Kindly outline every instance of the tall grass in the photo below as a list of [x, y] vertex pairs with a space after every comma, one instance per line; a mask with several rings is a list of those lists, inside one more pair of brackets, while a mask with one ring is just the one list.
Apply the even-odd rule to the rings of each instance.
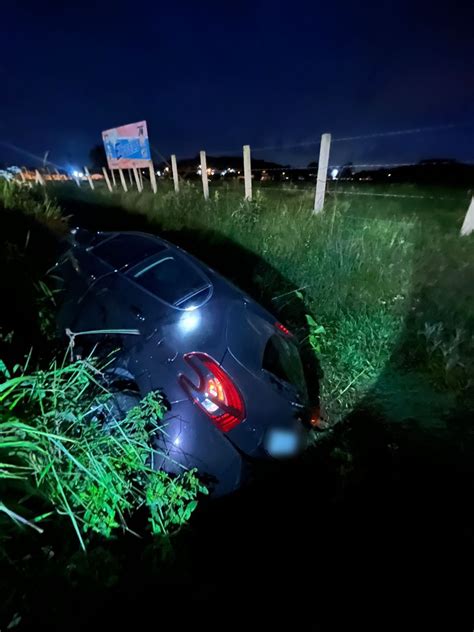
[[0, 184], [1, 267], [3, 306], [0, 330], [0, 396], [0, 513], [17, 524], [41, 530], [39, 523], [60, 516], [68, 517], [83, 549], [90, 534], [95, 532], [107, 538], [116, 530], [128, 531], [128, 522], [140, 508], [147, 508], [150, 530], [155, 534], [167, 534], [187, 521], [197, 505], [197, 495], [207, 492], [193, 471], [183, 471], [179, 478], [151, 468], [154, 435], [164, 431], [161, 422], [165, 408], [161, 394], [151, 393], [125, 413], [117, 403], [119, 395], [110, 391], [101, 368], [96, 366], [92, 358], [67, 363], [68, 353], [63, 351], [64, 360], [59, 362], [53, 358], [60, 348], [55, 325], [55, 296], [44, 273], [54, 260], [58, 237], [67, 229], [67, 221], [58, 204], [41, 188], [29, 190], [10, 183]]
[[[93, 531], [107, 538], [116, 529], [128, 530], [128, 519], [142, 506], [148, 507], [150, 528], [154, 534], [166, 535], [174, 528], [186, 522], [197, 505], [197, 495], [206, 491], [197, 478], [194, 471], [185, 471], [177, 478], [151, 468], [153, 436], [163, 430], [160, 424], [165, 408], [160, 393], [152, 393], [125, 414], [121, 414], [112, 394], [103, 384], [103, 375], [91, 359], [59, 364], [54, 361], [47, 370], [38, 370], [14, 376], [2, 365], [4, 380], [0, 385], [0, 453], [3, 457], [0, 467], [0, 481], [20, 480], [33, 484], [46, 507], [52, 506], [56, 514], [68, 516], [82, 547], [86, 548], [86, 535]], [[2, 502], [3, 512], [23, 524], [36, 525], [38, 518], [28, 519]], [[31, 503], [23, 501], [27, 509]]]
[[[322, 393], [331, 421], [339, 421], [355, 408], [381, 398], [384, 414], [397, 419], [413, 418], [411, 402], [421, 396], [425, 409], [424, 420], [439, 425], [456, 405], [472, 406], [472, 335], [474, 331], [474, 296], [470, 289], [474, 281], [473, 237], [459, 238], [459, 229], [470, 198], [466, 191], [407, 186], [385, 187], [382, 192], [418, 197], [376, 197], [349, 195], [361, 188], [337, 185], [330, 191], [324, 213], [315, 217], [311, 212], [314, 191], [295, 186], [285, 188], [255, 187], [253, 202], [244, 202], [242, 187], [231, 185], [211, 186], [211, 200], [204, 202], [199, 185], [185, 182], [178, 196], [163, 184], [157, 195], [119, 192], [64, 190], [59, 192], [66, 208], [76, 213], [81, 222], [103, 229], [134, 228], [157, 232], [184, 247], [226, 275], [288, 321], [305, 344], [309, 340], [304, 314], [309, 313], [326, 331], [318, 353], [323, 368]], [[413, 388], [407, 388], [401, 377], [409, 375]], [[364, 192], [381, 192], [381, 188], [365, 188]], [[445, 403], [431, 407], [430, 401]]]
[[64, 215], [61, 208], [43, 187], [36, 187], [30, 190], [25, 188], [13, 181], [2, 180], [0, 182], [0, 201], [4, 209], [18, 211], [25, 214], [54, 229], [62, 233], [67, 223], [67, 219]]

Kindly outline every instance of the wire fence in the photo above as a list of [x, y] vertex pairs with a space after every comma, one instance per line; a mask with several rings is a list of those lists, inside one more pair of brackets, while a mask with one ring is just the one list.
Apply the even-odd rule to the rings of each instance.
[[[296, 183], [308, 183], [316, 186], [315, 195], [315, 210], [321, 210], [326, 194], [350, 195], [415, 199], [441, 200], [454, 199], [447, 196], [402, 193], [393, 191], [388, 192], [343, 190], [333, 188], [334, 182], [354, 182], [362, 186], [368, 183], [372, 184], [409, 182], [423, 184], [439, 183], [438, 176], [447, 177], [450, 183], [460, 180], [466, 185], [466, 195], [474, 184], [474, 160], [421, 160], [417, 159], [401, 161], [379, 160], [357, 161], [339, 160], [329, 156], [329, 145], [337, 144], [358, 147], [362, 141], [381, 139], [389, 141], [398, 137], [427, 136], [436, 137], [443, 132], [459, 132], [473, 127], [473, 122], [466, 122], [382, 131], [372, 131], [361, 134], [337, 136], [331, 139], [329, 135], [297, 142], [251, 146], [253, 164], [248, 171], [244, 167], [244, 160], [240, 158], [235, 162], [239, 153], [235, 148], [210, 151], [207, 162], [207, 174], [203, 174], [198, 164], [194, 175], [190, 167], [180, 170], [180, 175], [185, 178], [195, 175], [208, 179], [215, 177], [213, 163], [220, 160], [211, 157], [218, 155], [227, 155], [228, 162], [233, 164], [234, 169], [223, 169], [224, 175], [229, 171], [235, 171], [237, 177], [245, 182], [246, 197], [250, 197], [247, 192], [258, 183], [277, 183], [281, 191], [296, 191], [284, 185]], [[262, 157], [262, 152], [270, 152], [313, 147], [313, 159], [305, 166], [282, 165]], [[327, 144], [325, 156], [323, 150], [323, 143], [325, 136]], [[318, 187], [320, 203], [317, 209]], [[319, 158], [315, 155], [319, 147]]]
[[[333, 144], [346, 144], [357, 148], [362, 141], [421, 135], [436, 135], [442, 132], [465, 130], [474, 126], [472, 122], [458, 124], [450, 123], [441, 125], [371, 132], [332, 138], [330, 134], [293, 143], [266, 145], [253, 147], [245, 146], [241, 149], [215, 150], [206, 155], [203, 150], [199, 159], [177, 161], [173, 155], [170, 162], [155, 146], [151, 145], [152, 152], [160, 161], [158, 170], [150, 162], [150, 170], [119, 170], [120, 179], [105, 169], [98, 173], [90, 172], [85, 166], [83, 170], [65, 174], [60, 166], [48, 160], [48, 152], [44, 155], [42, 167], [33, 170], [23, 167], [13, 174], [15, 180], [28, 185], [71, 179], [79, 186], [84, 182], [94, 188], [95, 181], [104, 179], [110, 191], [122, 187], [126, 190], [136, 187], [140, 192], [144, 190], [144, 181], [150, 181], [153, 192], [157, 192], [155, 178], [173, 178], [175, 191], [179, 193], [180, 187], [185, 179], [202, 179], [203, 195], [209, 198], [209, 181], [213, 187], [217, 180], [236, 179], [244, 184], [244, 194], [247, 199], [252, 200], [252, 186], [260, 185], [262, 190], [270, 188], [285, 192], [315, 194], [315, 212], [322, 210], [326, 196], [342, 195], [349, 196], [441, 200], [456, 199], [445, 196], [390, 191], [358, 190], [341, 187], [341, 183], [357, 184], [361, 188], [368, 184], [385, 184], [424, 181], [422, 176], [439, 173], [461, 175], [467, 181], [466, 195], [474, 184], [474, 160], [465, 160], [458, 162], [452, 160], [372, 161], [337, 161], [331, 155]], [[314, 147], [313, 158], [305, 167], [285, 165], [263, 158], [254, 158], [256, 153]], [[16, 149], [26, 156], [41, 158], [25, 150], [0, 141], [3, 145]]]

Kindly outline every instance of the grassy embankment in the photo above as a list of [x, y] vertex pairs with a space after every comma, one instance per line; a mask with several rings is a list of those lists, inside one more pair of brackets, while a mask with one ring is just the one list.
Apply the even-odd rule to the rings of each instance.
[[[459, 238], [459, 230], [470, 199], [467, 191], [407, 186], [377, 188], [333, 185], [324, 214], [317, 217], [310, 215], [313, 191], [292, 186], [285, 189], [258, 187], [252, 203], [243, 202], [241, 186], [211, 186], [211, 200], [204, 202], [198, 185], [184, 185], [178, 196], [163, 183], [157, 195], [119, 192], [57, 189], [67, 211], [75, 214], [78, 222], [106, 229], [122, 228], [156, 231], [182, 246], [236, 282], [291, 325], [303, 344], [316, 327], [305, 327], [305, 313], [325, 329], [310, 340], [317, 345], [323, 373], [322, 397], [330, 423], [339, 421], [357, 407], [374, 406], [387, 418], [397, 421], [413, 421], [434, 430], [447, 427], [449, 417], [472, 404], [472, 336], [474, 329], [474, 296], [470, 289], [474, 279], [473, 237]], [[394, 194], [407, 197], [380, 197], [380, 193]], [[376, 196], [350, 194], [376, 192]]]
[[[323, 215], [311, 217], [312, 190], [262, 188], [251, 204], [243, 202], [241, 188], [211, 187], [211, 200], [205, 204], [197, 186], [185, 186], [179, 196], [160, 183], [159, 195], [94, 191], [72, 187], [54, 187], [64, 213], [74, 215], [70, 222], [103, 229], [145, 230], [162, 234], [227, 275], [288, 323], [306, 347], [306, 358], [314, 357], [310, 342], [320, 350], [322, 396], [329, 421], [337, 425], [296, 464], [284, 464], [238, 496], [208, 506], [175, 538], [171, 563], [163, 561], [151, 542], [127, 535], [114, 541], [96, 541], [86, 556], [80, 553], [73, 531], [50, 526], [42, 536], [27, 528], [4, 542], [9, 557], [2, 587], [6, 621], [41, 622], [50, 627], [82, 629], [102, 614], [110, 622], [123, 624], [128, 615], [134, 626], [147, 623], [158, 594], [174, 619], [182, 609], [182, 595], [175, 587], [185, 582], [187, 603], [199, 606], [209, 599], [227, 604], [229, 577], [264, 586], [277, 581], [288, 599], [292, 588], [299, 600], [308, 591], [317, 596], [318, 612], [334, 597], [340, 603], [371, 575], [386, 593], [400, 571], [404, 580], [390, 593], [402, 600], [414, 562], [445, 591], [447, 576], [452, 589], [463, 568], [468, 572], [472, 533], [470, 510], [473, 483], [472, 374], [474, 238], [460, 238], [458, 232], [470, 198], [465, 191], [395, 187], [384, 192], [428, 197], [385, 198], [332, 193]], [[2, 209], [3, 270], [2, 274], [4, 353], [19, 356], [42, 340], [42, 314], [52, 313], [48, 304], [37, 310], [35, 287], [50, 264], [55, 239], [35, 219], [18, 212], [18, 200], [9, 211]], [[46, 221], [62, 231], [61, 211]], [[311, 364], [310, 387], [317, 389], [318, 373]], [[318, 326], [307, 326], [306, 315], [311, 314]]]

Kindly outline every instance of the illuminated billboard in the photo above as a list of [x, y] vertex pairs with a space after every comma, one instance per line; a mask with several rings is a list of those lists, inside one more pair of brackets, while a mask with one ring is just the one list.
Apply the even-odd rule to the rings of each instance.
[[110, 129], [102, 132], [102, 136], [109, 168], [112, 169], [124, 168], [124, 169], [149, 166], [151, 158], [146, 120]]

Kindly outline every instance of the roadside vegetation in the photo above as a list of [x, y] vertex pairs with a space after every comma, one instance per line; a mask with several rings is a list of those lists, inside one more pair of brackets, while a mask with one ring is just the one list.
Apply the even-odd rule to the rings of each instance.
[[[194, 471], [184, 471], [178, 478], [154, 470], [151, 465], [153, 435], [165, 431], [161, 423], [165, 407], [162, 393], [151, 393], [141, 401], [135, 396], [133, 408], [127, 412], [120, 410], [121, 394], [115, 393], [104, 363], [99, 365], [93, 357], [76, 359], [55, 325], [56, 294], [50, 269], [58, 252], [58, 241], [68, 229], [67, 219], [56, 202], [40, 189], [31, 191], [5, 182], [0, 189], [2, 319], [0, 333], [0, 528], [2, 541], [10, 540], [20, 528], [45, 534], [54, 522], [69, 528], [77, 538], [77, 546], [85, 549], [95, 534], [109, 539], [115, 532], [131, 532], [130, 522], [141, 511], [146, 510], [145, 523], [152, 534], [165, 537], [187, 522], [197, 505], [198, 496], [206, 493]], [[1, 552], [8, 557], [11, 552], [7, 547]]]
[[313, 190], [296, 187], [255, 187], [253, 202], [244, 202], [240, 185], [216, 185], [208, 202], [203, 201], [199, 185], [185, 182], [178, 196], [164, 184], [156, 195], [70, 188], [58, 192], [65, 205], [82, 223], [105, 229], [122, 228], [155, 231], [182, 246], [236, 282], [288, 323], [305, 348], [316, 351], [323, 373], [312, 372], [314, 390], [321, 375], [322, 400], [329, 423], [335, 425], [358, 407], [375, 407], [385, 418], [400, 422], [411, 421], [432, 430], [449, 429], [449, 419], [458, 412], [473, 407], [472, 373], [473, 369], [474, 295], [469, 290], [474, 280], [473, 237], [461, 238], [458, 233], [471, 196], [464, 190], [396, 185], [392, 187], [360, 187], [333, 183], [323, 215], [311, 216]]
[[[234, 565], [267, 538], [283, 556], [282, 542], [301, 536], [315, 510], [325, 517], [316, 525], [319, 539], [330, 543], [327, 562], [320, 547], [301, 543], [301, 550], [321, 568], [346, 566], [344, 554], [335, 552], [350, 535], [342, 528], [347, 523], [356, 547], [364, 536], [371, 542], [381, 534], [370, 512], [386, 496], [387, 507], [394, 501], [386, 491], [398, 476], [404, 513], [415, 512], [419, 502], [416, 475], [428, 477], [436, 507], [445, 494], [470, 501], [459, 474], [469, 481], [474, 434], [471, 422], [474, 409], [474, 274], [473, 237], [461, 238], [458, 233], [471, 196], [466, 190], [401, 186], [377, 188], [332, 184], [324, 214], [311, 216], [313, 191], [299, 187], [254, 186], [254, 201], [245, 203], [241, 185], [211, 185], [211, 200], [204, 202], [199, 184], [184, 182], [178, 196], [162, 181], [157, 194], [110, 192], [96, 184], [96, 191], [64, 185], [26, 190], [14, 185], [0, 185], [1, 290], [3, 301], [0, 335], [0, 547], [5, 570], [2, 587], [8, 622], [35, 617], [52, 589], [57, 596], [51, 618], [67, 619], [67, 598], [80, 594], [89, 607], [113, 586], [123, 595], [148, 581], [151, 596], [155, 595], [157, 577], [177, 582], [203, 575], [213, 581], [234, 550]], [[187, 523], [204, 491], [195, 473], [186, 471], [178, 481], [149, 469], [150, 435], [159, 432], [163, 406], [159, 393], [152, 394], [126, 415], [117, 415], [113, 392], [94, 358], [71, 361], [65, 342], [56, 338], [54, 316], [56, 296], [47, 274], [55, 259], [57, 239], [75, 224], [100, 230], [139, 230], [155, 232], [181, 246], [230, 279], [275, 313], [301, 341], [311, 395], [320, 394], [327, 430], [316, 434], [313, 446], [293, 469], [286, 463], [276, 475], [257, 480], [252, 493], [198, 511], [190, 527], [179, 530], [170, 549], [161, 536]], [[458, 533], [459, 518], [454, 508], [438, 529]], [[354, 515], [362, 515], [365, 506], [368, 522], [353, 531]], [[398, 524], [392, 516], [393, 533], [403, 533], [405, 513]], [[360, 196], [360, 191], [409, 197]], [[433, 464], [438, 458], [444, 463], [440, 474]], [[44, 577], [45, 589], [34, 579]], [[470, 533], [466, 518], [462, 533]]]

